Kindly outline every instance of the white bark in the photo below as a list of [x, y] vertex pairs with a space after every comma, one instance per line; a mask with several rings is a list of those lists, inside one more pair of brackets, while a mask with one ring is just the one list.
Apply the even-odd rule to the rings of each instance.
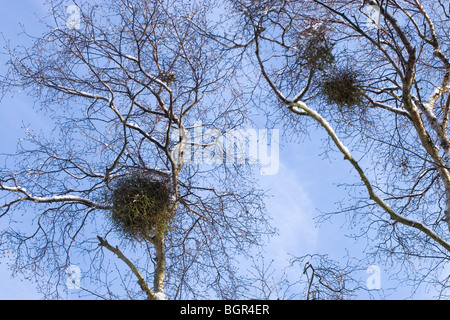
[[112, 208], [108, 205], [102, 204], [77, 196], [73, 195], [59, 195], [48, 197], [41, 197], [35, 196], [29, 193], [25, 188], [19, 187], [14, 187], [6, 186], [0, 183], [0, 190], [3, 190], [13, 192], [23, 197], [21, 200], [25, 200], [32, 201], [36, 203], [49, 203], [64, 202], [79, 203], [87, 206], [93, 208], [106, 210]]
[[448, 251], [450, 251], [450, 243], [443, 239], [424, 224], [417, 220], [400, 215], [394, 212], [388, 204], [376, 195], [370, 182], [363, 170], [343, 142], [339, 139], [331, 125], [317, 112], [309, 107], [304, 102], [290, 103], [290, 109], [297, 113], [301, 110], [314, 119], [324, 128], [339, 150], [344, 155], [344, 159], [348, 160], [358, 173], [361, 180], [364, 184], [369, 194], [370, 198], [378, 204], [384, 211], [388, 213], [391, 219], [404, 225], [412, 227], [424, 233], [438, 243]]

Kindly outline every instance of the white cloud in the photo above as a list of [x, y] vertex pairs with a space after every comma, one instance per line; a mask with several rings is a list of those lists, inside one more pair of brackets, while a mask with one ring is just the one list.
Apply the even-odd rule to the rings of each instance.
[[266, 206], [272, 219], [272, 225], [278, 229], [279, 235], [273, 238], [267, 246], [268, 253], [276, 260], [281, 259], [280, 263], [284, 264], [289, 254], [299, 256], [314, 251], [317, 244], [318, 231], [313, 220], [315, 210], [309, 197], [308, 193], [303, 186], [295, 171], [281, 162], [279, 171], [277, 175], [261, 178], [261, 187], [270, 189], [268, 193], [274, 196], [266, 202]]

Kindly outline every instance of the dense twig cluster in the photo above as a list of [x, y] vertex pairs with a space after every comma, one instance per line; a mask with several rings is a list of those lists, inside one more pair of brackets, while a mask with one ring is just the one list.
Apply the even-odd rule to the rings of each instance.
[[159, 180], [147, 175], [137, 172], [118, 179], [114, 184], [114, 189], [111, 196], [112, 203], [111, 218], [115, 226], [124, 237], [136, 240], [144, 239], [152, 236], [156, 234], [164, 234], [167, 230], [169, 221], [171, 217], [171, 213], [169, 209], [171, 194], [169, 185], [165, 181]]
[[360, 106], [364, 103], [364, 99], [363, 92], [360, 85], [361, 84], [359, 72], [347, 67], [335, 67], [323, 74], [320, 85], [320, 92], [325, 101], [329, 105], [335, 105], [341, 108], [348, 108]]

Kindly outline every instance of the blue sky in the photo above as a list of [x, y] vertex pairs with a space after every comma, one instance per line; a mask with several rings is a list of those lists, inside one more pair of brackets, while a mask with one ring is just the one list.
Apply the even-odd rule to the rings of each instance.
[[[23, 95], [18, 94], [14, 99], [8, 96], [0, 103], [0, 153], [14, 152], [18, 139], [23, 135], [22, 124], [29, 125], [46, 128], [46, 121], [39, 116], [33, 109], [33, 105], [32, 101]], [[10, 39], [12, 44], [19, 44], [18, 35], [22, 30], [19, 23], [26, 25], [31, 30], [38, 30], [37, 16], [42, 16], [43, 8], [39, 1], [31, 1], [27, 0], [13, 1], [1, 0], [0, 21], [0, 31], [6, 39]], [[13, 278], [10, 271], [7, 266], [7, 259], [1, 259], [0, 270], [0, 299], [39, 299], [41, 297], [33, 285], [20, 277]], [[0, 54], [0, 72], [4, 72], [5, 68], [4, 66], [6, 55]], [[0, 227], [4, 228], [4, 221], [0, 221]], [[2, 47], [5, 42], [1, 39]], [[1, 53], [5, 52], [1, 49]]]
[[[277, 174], [272, 176], [261, 176], [261, 187], [270, 189], [274, 197], [268, 202], [267, 206], [280, 235], [272, 240], [267, 247], [267, 258], [275, 259], [275, 266], [284, 267], [287, 263], [288, 253], [299, 256], [311, 253], [330, 254], [331, 258], [340, 259], [345, 253], [346, 248], [352, 254], [358, 255], [364, 247], [345, 236], [345, 229], [340, 228], [344, 222], [343, 217], [337, 217], [319, 228], [315, 226], [314, 218], [322, 211], [332, 211], [336, 209], [336, 202], [345, 197], [345, 190], [337, 187], [336, 183], [357, 181], [350, 167], [339, 155], [331, 162], [320, 157], [323, 134], [320, 130], [311, 135], [311, 139], [301, 143], [285, 144], [280, 151], [280, 168]], [[17, 141], [24, 133], [22, 123], [36, 130], [53, 127], [47, 120], [33, 109], [33, 101], [21, 93], [12, 98], [6, 97], [0, 104], [0, 152], [14, 152]], [[23, 23], [26, 29], [37, 35], [41, 27], [37, 20], [46, 13], [41, 1], [24, 0], [16, 1], [0, 0], [2, 10], [0, 10], [0, 32], [15, 45], [22, 42], [17, 36], [21, 31], [19, 23]], [[19, 278], [12, 278], [3, 259], [0, 266], [0, 299], [37, 299], [41, 298], [33, 285]], [[5, 55], [0, 55], [0, 72], [4, 72]], [[400, 290], [392, 297], [406, 298], [407, 293]], [[385, 281], [383, 265], [382, 270], [382, 281]], [[4, 226], [0, 220], [0, 227]], [[363, 273], [361, 277], [367, 277]]]

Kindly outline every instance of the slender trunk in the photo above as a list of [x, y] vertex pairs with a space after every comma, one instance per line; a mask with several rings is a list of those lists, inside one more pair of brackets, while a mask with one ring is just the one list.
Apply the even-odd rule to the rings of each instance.
[[165, 256], [164, 239], [164, 234], [156, 235], [154, 239], [154, 243], [156, 254], [156, 264], [154, 276], [154, 290], [155, 294], [159, 300], [165, 300], [164, 289], [164, 284], [166, 264]]

